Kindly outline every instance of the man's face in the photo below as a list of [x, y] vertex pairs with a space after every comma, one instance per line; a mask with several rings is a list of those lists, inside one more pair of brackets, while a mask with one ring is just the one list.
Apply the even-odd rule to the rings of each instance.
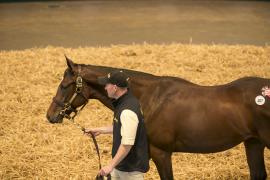
[[116, 98], [116, 94], [115, 94], [117, 90], [117, 86], [113, 84], [109, 83], [105, 85], [105, 90], [107, 91], [108, 97], [112, 98]]

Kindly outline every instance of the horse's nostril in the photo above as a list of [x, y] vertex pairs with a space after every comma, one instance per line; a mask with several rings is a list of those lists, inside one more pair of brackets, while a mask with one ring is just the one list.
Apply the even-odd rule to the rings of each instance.
[[47, 120], [51, 123], [57, 123], [57, 117], [53, 117], [48, 114], [46, 116]]

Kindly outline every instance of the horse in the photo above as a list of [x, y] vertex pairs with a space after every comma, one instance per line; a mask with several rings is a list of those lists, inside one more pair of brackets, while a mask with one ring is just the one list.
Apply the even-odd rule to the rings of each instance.
[[[142, 72], [125, 69], [120, 69], [128, 74], [130, 83], [129, 87], [132, 92], [139, 100], [143, 109], [149, 144], [149, 153], [157, 168], [161, 180], [173, 180], [172, 161], [171, 157], [173, 152], [204, 153], [213, 153], [227, 150], [243, 142], [245, 147], [246, 157], [250, 172], [250, 178], [253, 180], [261, 180], [266, 179], [267, 175], [264, 160], [264, 151], [265, 147], [270, 148], [270, 98], [269, 91], [270, 79], [255, 77], [244, 77], [223, 85], [211, 86], [201, 86], [177, 77], [163, 76], [158, 76]], [[112, 100], [108, 98], [104, 87], [98, 84], [97, 78], [106, 75], [115, 70], [121, 70], [117, 68], [80, 64], [75, 64], [72, 60], [66, 57], [67, 67], [56, 94], [47, 112], [47, 118], [50, 123], [61, 123], [64, 117], [73, 118], [70, 114], [77, 111], [77, 108], [82, 107], [88, 102], [88, 99], [97, 99], [107, 107], [113, 111]]]

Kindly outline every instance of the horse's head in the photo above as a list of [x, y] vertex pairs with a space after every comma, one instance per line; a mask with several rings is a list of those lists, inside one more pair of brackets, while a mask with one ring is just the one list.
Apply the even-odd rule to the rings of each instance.
[[[47, 119], [52, 123], [61, 123], [63, 120], [63, 118], [73, 119], [76, 116], [78, 107], [84, 107], [88, 101], [89, 95], [86, 89], [86, 83], [83, 79], [81, 75], [81, 66], [77, 64], [74, 64], [71, 60], [66, 57], [66, 59], [68, 67], [65, 72], [64, 75], [63, 79], [60, 84], [57, 91], [56, 95], [53, 99], [53, 100], [47, 112]], [[74, 115], [70, 115], [74, 113]]]

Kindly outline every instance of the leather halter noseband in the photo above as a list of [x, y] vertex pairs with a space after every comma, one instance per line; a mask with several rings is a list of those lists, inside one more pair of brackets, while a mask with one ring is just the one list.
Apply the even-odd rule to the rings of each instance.
[[[59, 113], [58, 116], [63, 116], [61, 117], [66, 118], [72, 121], [74, 121], [74, 119], [78, 114], [85, 106], [88, 102], [88, 98], [82, 93], [83, 85], [83, 79], [81, 75], [80, 74], [81, 70], [81, 66], [79, 66], [78, 75], [75, 82], [76, 84], [76, 89], [70, 100], [67, 102], [61, 102], [56, 99], [56, 97], [53, 98], [53, 102], [55, 102], [58, 106], [62, 107], [62, 108]], [[80, 95], [85, 99], [85, 103], [81, 106], [79, 110], [76, 110], [78, 109], [72, 107], [72, 103], [78, 95]], [[71, 111], [71, 113], [69, 114], [67, 114], [67, 111]], [[73, 111], [74, 115], [70, 115]]]

